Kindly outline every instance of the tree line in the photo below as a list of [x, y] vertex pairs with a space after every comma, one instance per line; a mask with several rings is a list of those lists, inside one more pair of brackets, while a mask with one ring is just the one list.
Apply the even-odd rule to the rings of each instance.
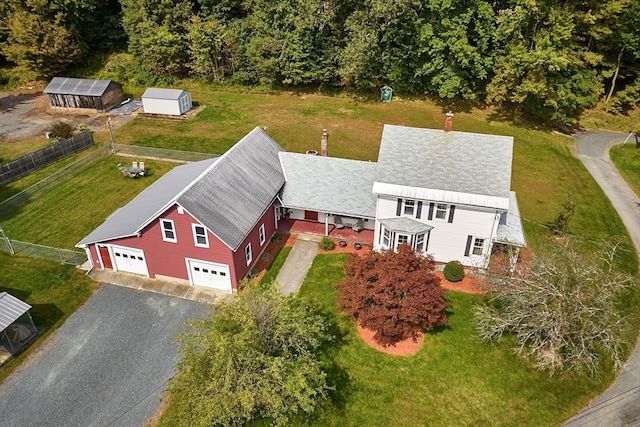
[[7, 0], [0, 5], [0, 47], [5, 60], [37, 71], [43, 78], [64, 72], [69, 66], [82, 62], [91, 52], [129, 49], [148, 85], [191, 76], [213, 81], [231, 81], [245, 84], [312, 85], [374, 91], [387, 83], [400, 93], [436, 95], [444, 99], [460, 99], [509, 105], [563, 122], [574, 122], [581, 112], [602, 100], [613, 110], [623, 112], [636, 108], [640, 102], [640, 0], [344, 0], [339, 2], [328, 0]]

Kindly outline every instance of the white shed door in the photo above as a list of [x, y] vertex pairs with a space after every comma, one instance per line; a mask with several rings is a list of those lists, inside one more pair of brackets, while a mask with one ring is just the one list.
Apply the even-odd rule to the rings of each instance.
[[113, 257], [116, 270], [129, 272], [148, 276], [148, 272], [143, 250], [130, 248], [119, 247], [113, 246], [112, 249], [114, 257]]
[[192, 284], [202, 286], [218, 289], [231, 292], [232, 288], [229, 267], [228, 265], [194, 260], [187, 260], [189, 268], [189, 272]]

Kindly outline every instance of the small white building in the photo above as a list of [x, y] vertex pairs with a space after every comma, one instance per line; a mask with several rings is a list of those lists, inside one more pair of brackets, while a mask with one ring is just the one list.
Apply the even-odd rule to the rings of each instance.
[[150, 114], [156, 114], [180, 116], [188, 111], [192, 108], [192, 101], [190, 92], [184, 90], [159, 88], [147, 88], [142, 97], [143, 107], [145, 113]]

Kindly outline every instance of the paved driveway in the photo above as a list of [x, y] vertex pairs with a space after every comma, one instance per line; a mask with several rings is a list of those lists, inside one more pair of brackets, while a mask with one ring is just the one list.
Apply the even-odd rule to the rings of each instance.
[[[610, 147], [624, 141], [628, 134], [606, 131], [594, 131], [576, 136], [578, 156], [602, 188], [619, 214], [629, 233], [636, 248], [640, 253], [640, 199], [633, 193], [610, 160], [608, 153]], [[584, 410], [571, 419], [565, 426], [570, 427], [595, 427], [604, 426], [611, 427], [640, 425], [640, 348], [636, 347], [614, 384], [604, 393], [598, 397]]]
[[77, 312], [0, 386], [0, 423], [3, 427], [24, 426], [141, 426], [159, 407], [159, 399], [168, 379], [174, 374], [174, 367], [179, 357], [174, 338], [186, 319], [204, 317], [209, 311], [209, 305], [186, 300], [104, 284]]

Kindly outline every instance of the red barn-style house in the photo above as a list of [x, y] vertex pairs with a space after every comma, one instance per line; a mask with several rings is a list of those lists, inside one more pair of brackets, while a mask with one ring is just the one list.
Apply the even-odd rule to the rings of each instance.
[[261, 129], [257, 127], [221, 157], [176, 167], [115, 213], [77, 245], [87, 250], [93, 268], [130, 272], [153, 277], [169, 277], [232, 292], [252, 268], [266, 247], [267, 240], [275, 233], [281, 215], [296, 220], [323, 223], [326, 233], [349, 225], [354, 231], [372, 230], [374, 250], [395, 250], [399, 244], [407, 244], [442, 263], [457, 260], [469, 267], [486, 268], [492, 253], [509, 246], [516, 249], [526, 245], [515, 192], [510, 191], [513, 137], [452, 131], [452, 116], [448, 116], [444, 130], [437, 130], [385, 125], [377, 163], [328, 157], [328, 134], [321, 136], [321, 156], [287, 152]]
[[76, 245], [87, 250], [93, 268], [129, 272], [156, 278], [167, 277], [188, 280], [190, 284], [214, 288], [231, 292], [236, 289], [238, 282], [248, 274], [276, 230], [276, 202], [278, 194], [284, 184], [284, 177], [278, 155], [283, 149], [261, 129], [256, 128], [219, 158], [177, 166], [124, 206]]

